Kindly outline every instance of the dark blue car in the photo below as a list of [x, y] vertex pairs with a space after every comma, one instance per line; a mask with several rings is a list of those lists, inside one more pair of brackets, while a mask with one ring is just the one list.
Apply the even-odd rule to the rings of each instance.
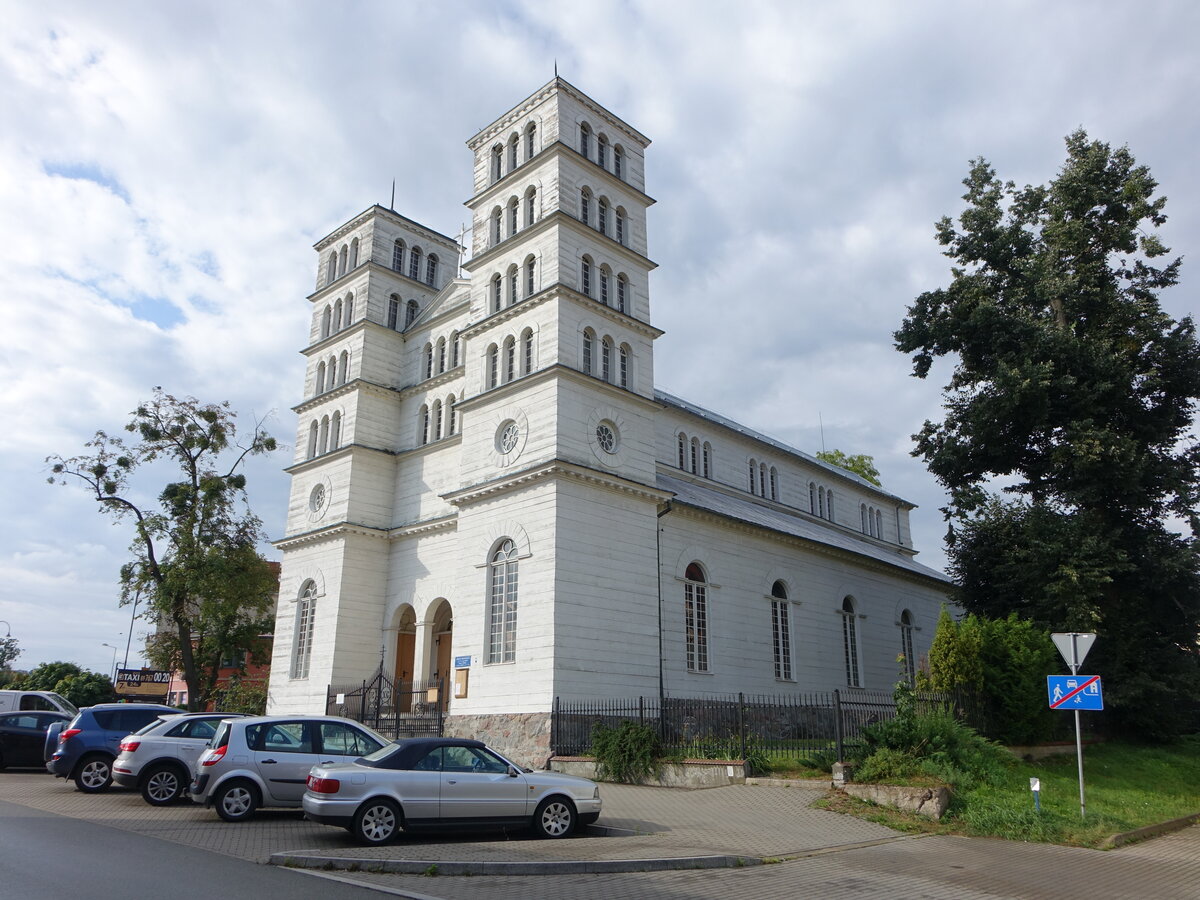
[[[118, 754], [120, 741], [131, 733], [139, 730], [161, 715], [178, 713], [179, 709], [157, 704], [113, 704], [101, 704], [83, 709], [57, 736], [57, 742], [46, 763], [46, 768], [57, 777], [74, 779], [78, 791], [94, 793], [108, 789], [112, 782], [112, 764]], [[53, 735], [53, 729], [48, 735], [48, 744]]]

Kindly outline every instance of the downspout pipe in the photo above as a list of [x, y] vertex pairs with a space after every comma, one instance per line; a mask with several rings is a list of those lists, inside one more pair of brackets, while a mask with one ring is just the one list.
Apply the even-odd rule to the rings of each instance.
[[674, 510], [671, 500], [667, 500], [661, 510], [657, 513], [656, 532], [656, 568], [658, 611], [658, 682], [660, 706], [665, 696], [663, 647], [663, 596], [661, 566], [661, 519]]

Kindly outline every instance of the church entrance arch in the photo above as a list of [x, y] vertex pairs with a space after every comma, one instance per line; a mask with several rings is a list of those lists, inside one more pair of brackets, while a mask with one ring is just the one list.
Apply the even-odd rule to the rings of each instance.
[[430, 685], [429, 701], [438, 703], [443, 711], [448, 710], [452, 676], [453, 649], [452, 630], [452, 609], [448, 601], [440, 599], [432, 604], [426, 619], [432, 640], [432, 652], [427, 655], [428, 669], [427, 679]]
[[416, 623], [415, 612], [411, 606], [405, 605], [399, 612], [396, 628], [396, 638], [394, 674], [394, 681], [397, 697], [398, 711], [402, 713], [410, 713], [412, 698], [412, 684], [415, 679]]

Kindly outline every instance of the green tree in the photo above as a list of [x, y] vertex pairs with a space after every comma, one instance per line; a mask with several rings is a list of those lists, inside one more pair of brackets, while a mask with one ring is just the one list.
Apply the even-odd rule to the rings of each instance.
[[17, 659], [21, 652], [17, 639], [9, 636], [0, 639], [0, 670], [10, 670], [13, 662]]
[[113, 685], [108, 677], [97, 672], [85, 671], [78, 674], [68, 675], [57, 682], [52, 690], [78, 707], [88, 706], [112, 701], [115, 696]]
[[[261, 523], [246, 506], [244, 463], [250, 456], [272, 452], [277, 443], [256, 423], [248, 443], [236, 443], [235, 415], [227, 404], [203, 404], [193, 398], [176, 398], [156, 388], [151, 400], [138, 406], [125, 430], [135, 436], [131, 442], [99, 431], [86, 445], [86, 454], [70, 458], [50, 457], [54, 483], [81, 483], [99, 504], [102, 511], [133, 526], [132, 558], [120, 571], [123, 604], [140, 596], [146, 602], [147, 616], [159, 627], [147, 650], [155, 665], [180, 670], [187, 685], [190, 708], [201, 709], [214, 689], [220, 659], [246, 648], [269, 627], [276, 585], [275, 574], [256, 549], [263, 536]], [[140, 467], [158, 462], [174, 465], [180, 479], [165, 484], [154, 505], [141, 501], [131, 481]]]
[[[1191, 431], [1200, 385], [1200, 351], [1191, 317], [1176, 322], [1159, 307], [1158, 292], [1177, 283], [1180, 266], [1154, 232], [1165, 222], [1164, 201], [1148, 171], [1124, 148], [1115, 150], [1079, 131], [1066, 138], [1067, 162], [1049, 185], [1017, 188], [977, 159], [964, 182], [966, 207], [956, 224], [947, 217], [937, 224], [937, 235], [953, 265], [950, 286], [920, 294], [895, 336], [898, 349], [913, 355], [915, 376], [926, 378], [936, 357], [951, 355], [956, 364], [944, 393], [945, 421], [927, 422], [915, 437], [916, 451], [949, 493], [950, 569], [962, 588], [960, 599], [966, 609], [999, 618], [1014, 610], [1048, 630], [1095, 630], [1099, 636], [1088, 668], [1104, 676], [1109, 721], [1143, 735], [1167, 733], [1181, 720], [1165, 712], [1200, 685], [1200, 547], [1167, 525], [1181, 520], [1199, 535], [1200, 450]], [[1010, 498], [1001, 501], [991, 490], [998, 480]]]
[[32, 690], [54, 691], [58, 683], [66, 678], [81, 675], [84, 670], [79, 666], [73, 663], [61, 661], [40, 664], [29, 672], [22, 683], [23, 689]]
[[848, 455], [838, 449], [828, 451], [822, 450], [815, 454], [818, 459], [857, 474], [869, 482], [877, 486], [881, 486], [880, 474], [874, 464], [873, 456], [865, 454]]

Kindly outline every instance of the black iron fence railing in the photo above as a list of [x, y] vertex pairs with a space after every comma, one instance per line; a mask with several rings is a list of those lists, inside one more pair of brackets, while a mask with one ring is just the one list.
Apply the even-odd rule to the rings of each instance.
[[359, 722], [391, 738], [442, 736], [448, 701], [445, 681], [416, 682], [394, 681], [379, 670], [371, 679], [348, 685], [330, 685], [327, 692], [326, 714], [342, 716]]

